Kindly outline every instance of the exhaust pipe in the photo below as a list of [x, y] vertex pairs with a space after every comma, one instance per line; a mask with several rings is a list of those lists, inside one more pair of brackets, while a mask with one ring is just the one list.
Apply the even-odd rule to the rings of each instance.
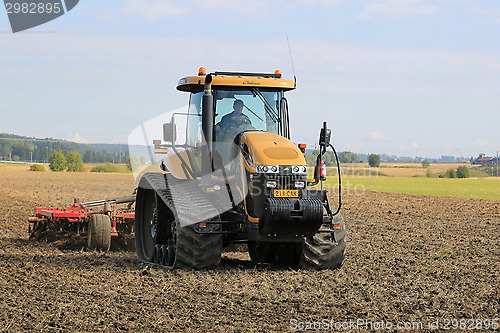
[[211, 185], [211, 181], [206, 177], [212, 173], [213, 164], [212, 161], [213, 133], [214, 114], [213, 105], [213, 98], [211, 86], [212, 80], [212, 74], [208, 74], [205, 78], [204, 93], [202, 103], [202, 130], [204, 135], [205, 141], [205, 147], [202, 151], [202, 185], [209, 186]]

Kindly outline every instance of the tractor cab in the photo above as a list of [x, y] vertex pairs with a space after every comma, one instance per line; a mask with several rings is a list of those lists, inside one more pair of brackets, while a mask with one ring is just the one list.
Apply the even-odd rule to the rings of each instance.
[[[186, 123], [185, 145], [178, 145], [178, 149], [184, 147], [188, 166], [183, 178], [198, 177], [202, 175], [202, 148], [207, 142], [216, 161], [211, 169], [219, 169], [218, 160], [225, 166], [229, 165], [238, 153], [234, 150], [240, 145], [241, 134], [248, 131], [257, 132], [265, 132], [289, 139], [288, 104], [283, 92], [295, 89], [295, 82], [281, 78], [281, 74], [278, 70], [273, 74], [217, 72], [210, 75], [210, 97], [206, 97], [205, 87], [207, 75], [204, 68], [200, 68], [198, 75], [181, 78], [177, 87], [179, 91], [190, 92], [188, 112], [183, 119]], [[174, 118], [171, 123], [166, 125], [165, 141], [173, 141], [172, 132], [176, 126]], [[165, 162], [171, 165], [169, 169], [180, 170], [173, 165], [179, 163], [177, 159], [179, 152], [172, 152]], [[205, 102], [205, 112], [203, 98], [211, 100]], [[205, 114], [206, 120], [204, 129], [203, 119]], [[177, 173], [177, 177], [182, 177], [181, 173]], [[210, 137], [208, 140], [204, 133]]]

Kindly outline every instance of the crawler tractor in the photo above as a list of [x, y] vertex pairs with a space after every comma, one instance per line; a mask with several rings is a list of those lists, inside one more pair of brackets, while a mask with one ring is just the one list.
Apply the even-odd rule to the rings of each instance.
[[[135, 234], [137, 255], [141, 261], [171, 268], [198, 269], [213, 268], [219, 264], [223, 247], [231, 243], [247, 243], [251, 260], [257, 263], [267, 263], [315, 270], [340, 267], [344, 260], [346, 245], [346, 233], [344, 221], [340, 213], [340, 200], [337, 208], [332, 210], [322, 183], [325, 178], [322, 156], [329, 148], [334, 149], [330, 142], [330, 131], [324, 123], [320, 133], [320, 150], [312, 179], [308, 179], [304, 145], [295, 145], [290, 139], [288, 104], [284, 93], [295, 89], [295, 82], [283, 79], [279, 70], [272, 74], [221, 72], [206, 74], [205, 68], [200, 68], [198, 75], [181, 78], [176, 89], [190, 93], [189, 108], [185, 114], [174, 114], [170, 122], [163, 124], [163, 141], [155, 140], [155, 150], [166, 152], [159, 171], [146, 173], [141, 176], [137, 192], [135, 212]], [[181, 117], [186, 129], [178, 132]], [[320, 189], [314, 186], [321, 182]]]

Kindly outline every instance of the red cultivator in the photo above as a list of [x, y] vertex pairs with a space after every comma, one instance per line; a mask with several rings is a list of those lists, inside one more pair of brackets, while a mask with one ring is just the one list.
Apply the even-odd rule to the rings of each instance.
[[29, 219], [29, 231], [30, 239], [35, 238], [40, 234], [47, 230], [68, 231], [73, 231], [77, 233], [86, 233], [88, 246], [91, 249], [101, 250], [105, 251], [109, 250], [111, 243], [111, 238], [118, 236], [119, 232], [128, 233], [132, 233], [134, 224], [134, 210], [132, 207], [135, 201], [135, 195], [104, 200], [79, 203], [77, 198], [72, 206], [65, 208], [37, 207]]

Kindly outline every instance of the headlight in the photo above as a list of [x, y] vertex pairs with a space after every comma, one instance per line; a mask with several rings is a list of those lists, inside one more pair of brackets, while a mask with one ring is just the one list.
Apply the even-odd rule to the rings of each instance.
[[295, 181], [295, 188], [305, 188], [305, 182], [303, 181]]
[[300, 166], [292, 166], [292, 173], [295, 174], [307, 174], [307, 168], [306, 166], [302, 166], [298, 165]]
[[256, 167], [256, 172], [261, 173], [278, 173], [279, 171], [279, 166], [275, 165], [260, 165]]
[[277, 181], [273, 180], [270, 180], [266, 182], [266, 187], [270, 188], [274, 188], [277, 187]]

